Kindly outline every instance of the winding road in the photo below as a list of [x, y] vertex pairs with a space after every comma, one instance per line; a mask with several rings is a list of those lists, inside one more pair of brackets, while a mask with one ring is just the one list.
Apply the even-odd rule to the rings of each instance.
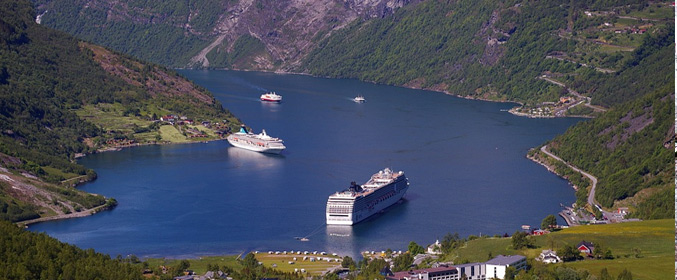
[[603, 210], [595, 200], [594, 195], [595, 197], [595, 192], [598, 179], [590, 174], [570, 164], [559, 157], [553, 154], [547, 150], [547, 145], [544, 145], [540, 150], [547, 155], [557, 160], [562, 162], [570, 168], [575, 171], [580, 173], [591, 180], [592, 186], [588, 195], [587, 203], [595, 207], [602, 212], [605, 217], [612, 217], [614, 213]]

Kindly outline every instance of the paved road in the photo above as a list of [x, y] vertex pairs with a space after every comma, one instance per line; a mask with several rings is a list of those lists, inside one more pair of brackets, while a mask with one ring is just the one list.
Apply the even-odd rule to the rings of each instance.
[[588, 196], [587, 202], [592, 206], [597, 208], [607, 217], [612, 217], [614, 213], [608, 212], [602, 209], [596, 201], [594, 197], [597, 183], [598, 182], [597, 178], [586, 172], [572, 165], [555, 155], [551, 153], [547, 150], [547, 144], [540, 148], [545, 154], [557, 160], [562, 162], [570, 168], [576, 171], [589, 178], [592, 182], [592, 186]]

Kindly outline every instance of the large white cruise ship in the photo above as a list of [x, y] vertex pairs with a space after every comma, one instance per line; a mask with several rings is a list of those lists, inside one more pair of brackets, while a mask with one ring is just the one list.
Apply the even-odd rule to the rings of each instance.
[[248, 132], [246, 128], [242, 126], [240, 131], [232, 134], [227, 137], [228, 142], [232, 145], [236, 147], [254, 151], [258, 152], [267, 153], [278, 154], [286, 148], [283, 143], [281, 139], [268, 136], [264, 130], [259, 134], [255, 134]]
[[351, 186], [347, 189], [330, 195], [327, 202], [326, 211], [326, 221], [328, 225], [353, 225], [377, 213], [399, 201], [404, 195], [408, 189], [409, 185], [407, 178], [402, 171], [394, 172], [387, 168], [371, 176], [370, 180], [362, 185], [358, 185], [354, 182], [351, 182]]

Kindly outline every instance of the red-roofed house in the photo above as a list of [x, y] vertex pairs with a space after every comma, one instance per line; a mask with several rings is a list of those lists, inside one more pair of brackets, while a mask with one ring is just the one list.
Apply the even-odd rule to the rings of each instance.
[[594, 250], [594, 246], [592, 243], [584, 241], [582, 241], [577, 245], [577, 249], [581, 252], [590, 255], [592, 254]]

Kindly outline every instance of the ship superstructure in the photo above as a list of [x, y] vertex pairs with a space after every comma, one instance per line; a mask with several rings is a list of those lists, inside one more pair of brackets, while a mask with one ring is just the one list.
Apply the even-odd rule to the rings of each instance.
[[365, 184], [359, 185], [354, 182], [345, 190], [337, 192], [329, 196], [326, 208], [326, 221], [328, 225], [353, 225], [375, 214], [380, 212], [399, 201], [405, 194], [409, 187], [409, 183], [403, 171], [395, 172], [387, 168], [373, 175]]

